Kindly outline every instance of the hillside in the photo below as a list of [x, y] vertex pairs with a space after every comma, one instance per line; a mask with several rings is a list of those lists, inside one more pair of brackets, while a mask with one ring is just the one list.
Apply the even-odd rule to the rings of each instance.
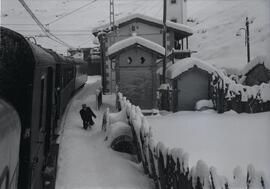
[[[188, 17], [192, 22], [187, 23], [194, 28], [194, 34], [190, 40], [190, 49], [198, 52], [193, 54], [193, 56], [209, 61], [215, 65], [228, 68], [233, 71], [240, 69], [246, 64], [246, 49], [244, 41], [244, 32], [242, 31], [241, 36], [235, 36], [240, 28], [245, 26], [245, 17], [248, 16], [253, 23], [250, 24], [251, 52], [251, 57], [261, 54], [265, 54], [269, 52], [270, 48], [270, 0], [237, 0], [233, 1], [225, 0], [188, 0]], [[50, 31], [69, 44], [75, 47], [84, 47], [93, 46], [92, 40], [91, 29], [97, 26], [109, 21], [109, 0], [52, 0], [48, 1], [36, 0], [34, 1], [26, 0], [26, 2], [43, 24], [48, 24]], [[36, 26], [34, 22], [17, 0], [1, 0], [1, 25], [17, 31], [25, 35], [37, 35], [42, 34], [41, 30]], [[140, 13], [162, 18], [162, 0], [115, 0], [115, 5], [116, 19], [134, 13]], [[37, 37], [37, 42], [46, 47], [65, 53], [66, 48], [45, 37]], [[69, 14], [75, 9], [79, 10]]]
[[190, 1], [188, 9], [189, 11], [189, 18], [194, 21], [191, 25], [192, 25], [195, 33], [191, 39], [191, 49], [199, 52], [192, 55], [204, 60], [208, 60], [213, 64], [221, 67], [241, 69], [246, 63], [247, 61], [245, 42], [245, 32], [241, 29], [241, 36], [236, 36], [240, 28], [245, 27], [245, 18], [248, 17], [251, 22], [250, 27], [250, 36], [251, 58], [258, 55], [270, 53], [270, 0], [261, 0], [251, 1], [247, 0], [235, 1], [228, 1], [225, 0], [221, 1]]

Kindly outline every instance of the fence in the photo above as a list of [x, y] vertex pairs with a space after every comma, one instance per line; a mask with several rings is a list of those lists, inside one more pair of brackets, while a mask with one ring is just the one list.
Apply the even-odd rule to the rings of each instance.
[[[251, 189], [255, 188], [260, 189], [265, 189], [269, 187], [263, 175], [256, 171], [252, 165], [248, 165], [247, 173], [245, 178], [241, 177], [238, 169], [235, 169], [233, 177], [234, 179], [231, 183], [224, 177], [220, 177], [217, 173], [216, 169], [212, 167], [210, 168], [201, 160], [198, 161], [196, 166], [190, 168], [188, 161], [189, 155], [182, 150], [177, 148], [171, 149], [167, 147], [161, 142], [157, 142], [154, 137], [150, 127], [146, 119], [141, 112], [140, 108], [133, 105], [120, 93], [117, 94], [117, 101], [118, 107], [121, 112], [125, 112], [128, 122], [131, 127], [133, 138], [133, 142], [135, 147], [138, 161], [141, 162], [145, 173], [154, 181], [156, 189], [219, 189], [240, 188]], [[104, 125], [108, 126], [108, 119], [109, 113], [108, 110], [104, 115]]]
[[218, 74], [213, 74], [211, 80], [211, 88], [213, 104], [215, 109], [220, 113], [222, 113], [229, 110], [233, 110], [239, 113], [245, 112], [248, 113], [254, 113], [259, 112], [270, 111], [270, 83], [266, 84], [265, 82], [260, 85], [252, 86], [247, 86], [240, 84], [238, 84], [232, 80], [226, 77], [227, 76], [222, 77]]
[[99, 110], [101, 105], [102, 105], [102, 89], [100, 86], [96, 91], [96, 109]]

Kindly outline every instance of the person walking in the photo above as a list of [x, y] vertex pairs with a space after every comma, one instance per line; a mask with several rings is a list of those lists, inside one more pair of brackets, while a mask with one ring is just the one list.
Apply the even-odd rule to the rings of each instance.
[[82, 109], [80, 111], [80, 115], [83, 121], [83, 127], [86, 131], [87, 128], [92, 126], [93, 124], [94, 126], [94, 122], [92, 118], [92, 117], [96, 118], [96, 116], [92, 110], [91, 109], [91, 108], [86, 106], [86, 104], [82, 104]]

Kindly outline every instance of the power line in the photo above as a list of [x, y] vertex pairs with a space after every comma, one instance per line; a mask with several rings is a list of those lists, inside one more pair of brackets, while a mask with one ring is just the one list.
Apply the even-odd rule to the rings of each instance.
[[25, 0], [19, 0], [19, 1], [26, 10], [37, 24], [41, 29], [47, 36], [49, 38], [55, 41], [58, 41], [58, 43], [70, 48], [74, 48], [73, 47], [63, 41], [53, 34], [45, 27], [43, 25], [34, 14], [24, 1]]
[[81, 9], [84, 8], [89, 5], [97, 1], [98, 0], [94, 0], [90, 2], [72, 11], [60, 17], [59, 17], [56, 19], [44, 25], [49, 26], [51, 24], [56, 22], [60, 20], [61, 19], [62, 19], [67, 16], [68, 16]]

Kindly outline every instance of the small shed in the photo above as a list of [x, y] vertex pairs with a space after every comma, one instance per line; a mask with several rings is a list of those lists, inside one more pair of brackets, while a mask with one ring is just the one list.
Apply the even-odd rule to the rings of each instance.
[[245, 78], [243, 84], [250, 86], [259, 85], [262, 83], [268, 83], [270, 80], [270, 57], [264, 56], [258, 56], [255, 58], [250, 62], [246, 65], [242, 72], [242, 74]]
[[108, 55], [112, 62], [115, 62], [115, 77], [118, 89], [125, 96], [134, 104], [139, 106], [143, 109], [151, 109], [156, 107], [156, 98], [157, 82], [156, 73], [157, 67], [156, 62], [158, 58], [165, 54], [165, 49], [161, 46], [151, 41], [138, 36], [133, 36], [123, 40], [116, 43], [108, 48]]
[[213, 72], [218, 72], [216, 68], [209, 64], [201, 60], [194, 58], [184, 58], [186, 59], [178, 60], [169, 66], [166, 72], [166, 75], [169, 80], [169, 83], [171, 83], [173, 90], [173, 103], [172, 101], [173, 106], [172, 108], [174, 112], [179, 111], [191, 111], [195, 110], [196, 101], [209, 99], [211, 98], [210, 83], [211, 76]]

